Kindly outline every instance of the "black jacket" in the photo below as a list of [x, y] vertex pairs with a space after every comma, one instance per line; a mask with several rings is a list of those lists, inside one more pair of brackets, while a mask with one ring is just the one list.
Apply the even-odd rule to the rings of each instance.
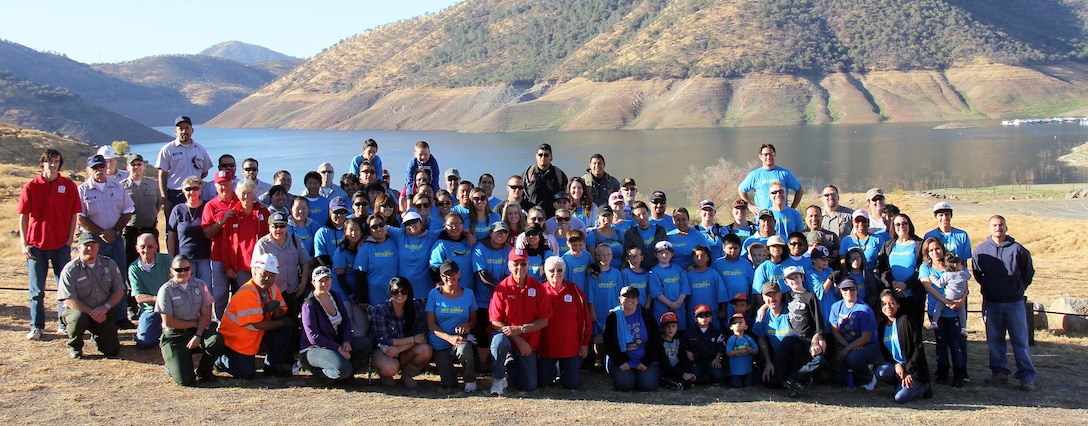
[[[910, 314], [901, 310], [896, 320], [896, 329], [905, 362], [904, 366], [907, 374], [913, 374], [918, 381], [925, 384], [931, 384], [930, 372], [925, 354], [921, 329], [918, 325], [919, 322], [912, 319]], [[890, 352], [883, 343], [885, 335], [885, 326], [888, 321], [882, 314], [877, 328], [881, 351], [885, 360], [891, 363], [895, 363]]]
[[[645, 355], [641, 361], [642, 364], [648, 366], [652, 363], [661, 361], [663, 349], [661, 335], [659, 326], [651, 311], [639, 306], [643, 322], [646, 326], [647, 338], [645, 345]], [[603, 334], [605, 351], [611, 361], [618, 365], [628, 362], [630, 359], [624, 349], [619, 347], [617, 332], [617, 325], [616, 312], [609, 312]]]

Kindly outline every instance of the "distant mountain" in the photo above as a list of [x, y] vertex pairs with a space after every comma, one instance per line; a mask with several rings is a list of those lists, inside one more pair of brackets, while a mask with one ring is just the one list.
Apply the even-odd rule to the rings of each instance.
[[10, 123], [22, 127], [68, 136], [74, 139], [99, 145], [110, 143], [116, 140], [124, 140], [133, 143], [168, 141], [171, 137], [104, 108], [84, 102], [79, 96], [65, 88], [42, 85], [14, 75], [6, 71], [0, 71], [0, 122]]
[[260, 46], [238, 41], [226, 41], [212, 46], [200, 52], [200, 55], [204, 55], [232, 60], [244, 64], [249, 64], [272, 61], [282, 61], [301, 60], [297, 58]]
[[981, 119], [1026, 114], [1054, 114], [1088, 106], [1088, 1], [993, 0], [982, 2], [943, 0], [467, 0], [444, 11], [376, 28], [331, 47], [211, 120], [208, 125], [299, 128], [509, 131], [740, 126]]

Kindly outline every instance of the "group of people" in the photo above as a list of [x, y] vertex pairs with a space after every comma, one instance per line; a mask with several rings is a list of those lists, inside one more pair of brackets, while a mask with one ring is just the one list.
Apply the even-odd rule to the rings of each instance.
[[[273, 377], [304, 372], [332, 381], [347, 379], [370, 367], [384, 384], [415, 387], [418, 374], [433, 362], [444, 390], [458, 387], [458, 372], [465, 392], [476, 392], [478, 373], [491, 373], [491, 394], [502, 394], [511, 385], [524, 391], [555, 385], [577, 390], [584, 369], [603, 368], [617, 390], [686, 389], [701, 383], [745, 387], [760, 382], [801, 397], [816, 377], [871, 391], [879, 381], [895, 385], [898, 403], [932, 395], [935, 383], [961, 387], [968, 380], [966, 350], [967, 280], [974, 278], [981, 288], [992, 375], [988, 382], [1007, 383], [1011, 373], [1005, 358], [1005, 335], [1012, 340], [1021, 390], [1034, 390], [1035, 372], [1027, 345], [1024, 293], [1034, 273], [1029, 252], [1008, 235], [1004, 217], [990, 218], [990, 235], [972, 251], [967, 233], [951, 226], [953, 207], [945, 201], [933, 206], [936, 228], [919, 238], [912, 219], [887, 202], [883, 189], [869, 189], [865, 206], [854, 211], [840, 204], [836, 186], [822, 187], [821, 204], [798, 210], [805, 191], [794, 174], [776, 163], [774, 145], [760, 146], [761, 166], [740, 182], [729, 225], [718, 224], [716, 202], [703, 199], [694, 213], [683, 207], [669, 211], [666, 193], [654, 190], [645, 202], [634, 179], [609, 176], [603, 155], [594, 154], [583, 177], [569, 177], [554, 163], [551, 145], [539, 145], [533, 165], [506, 180], [507, 198], [494, 197], [495, 177], [485, 173], [475, 181], [463, 179], [456, 168], [441, 169], [427, 142], [418, 142], [405, 170], [405, 187], [392, 189], [375, 140], [367, 140], [338, 181], [330, 162], [303, 176], [305, 189], [293, 194], [291, 174], [281, 169], [268, 184], [259, 178], [259, 161], [247, 157], [238, 176], [235, 157], [224, 153], [215, 164], [204, 147], [194, 141], [189, 117], [175, 119], [175, 140], [163, 146], [155, 160], [157, 182], [144, 175], [145, 160], [139, 155], [127, 157], [128, 172], [116, 166], [120, 157], [109, 147], [86, 160], [86, 182], [78, 185], [59, 174], [64, 158], [54, 149], [41, 154], [41, 174], [25, 186], [19, 204], [21, 234], [30, 277], [30, 340], [39, 340], [45, 328], [44, 283], [50, 262], [58, 284], [58, 331], [68, 336], [69, 356], [83, 358], [84, 333], [89, 331], [103, 356], [116, 356], [120, 350], [117, 329], [126, 327], [131, 303], [137, 349], [159, 346], [169, 375], [182, 386], [216, 379], [215, 371], [250, 380], [259, 368]], [[925, 329], [933, 330], [937, 343], [936, 373], [932, 375], [921, 341]], [[159, 219], [165, 220], [165, 240], [158, 233]]]

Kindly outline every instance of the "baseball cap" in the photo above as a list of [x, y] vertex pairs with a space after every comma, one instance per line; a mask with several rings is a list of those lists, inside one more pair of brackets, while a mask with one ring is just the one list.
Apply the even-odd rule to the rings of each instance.
[[270, 253], [264, 253], [252, 258], [250, 266], [253, 267], [257, 267], [262, 269], [266, 272], [274, 273], [278, 274], [278, 261], [274, 255]]
[[139, 154], [136, 154], [129, 158], [128, 163], [131, 164], [137, 161], [143, 162], [147, 163], [146, 162], [143, 157]]
[[637, 298], [640, 296], [640, 292], [638, 288], [633, 286], [628, 285], [621, 288], [620, 292], [620, 296], [630, 298]]
[[439, 273], [442, 275], [447, 275], [451, 273], [456, 273], [460, 272], [460, 267], [453, 259], [448, 259], [443, 261], [439, 268]]
[[700, 210], [707, 210], [707, 209], [716, 211], [715, 203], [711, 200], [709, 199], [705, 199], [700, 202]]
[[746, 322], [747, 318], [744, 315], [740, 313], [736, 313], [730, 318], [729, 323], [731, 325], [735, 322], [739, 320], [745, 320]]
[[321, 279], [327, 277], [331, 277], [332, 273], [329, 267], [325, 266], [319, 266], [313, 270], [312, 275], [312, 280], [316, 283]]
[[348, 210], [346, 200], [342, 197], [338, 196], [334, 197], [330, 200], [329, 207], [329, 211], [334, 212], [341, 210]]
[[653, 191], [651, 199], [651, 203], [655, 204], [667, 202], [666, 194], [662, 191]]
[[827, 248], [822, 246], [817, 246], [811, 251], [810, 256], [811, 259], [825, 259], [829, 258], [829, 253]]
[[510, 261], [527, 261], [528, 259], [527, 255], [524, 250], [512, 249], [511, 250], [508, 257]]
[[817, 244], [822, 245], [826, 245], [826, 242], [821, 232], [817, 231], [810, 231], [805, 233], [806, 241], [811, 245]]
[[[503, 231], [509, 232], [510, 231], [509, 227], [503, 221], [497, 221], [492, 223], [488, 231], [492, 233], [496, 232]], [[418, 213], [410, 212], [418, 216]]]
[[795, 274], [801, 274], [801, 270], [799, 267], [790, 265], [783, 270], [783, 277], [787, 277], [787, 278]]
[[220, 170], [215, 173], [214, 182], [217, 183], [228, 182], [233, 181], [234, 177], [233, 173], [229, 170]]
[[774, 215], [772, 211], [768, 209], [761, 209], [757, 217], [757, 219], [769, 218], [773, 220], [774, 219]]
[[120, 157], [115, 149], [110, 145], [104, 145], [99, 147], [96, 153], [101, 156], [105, 159], [115, 159]]
[[852, 214], [852, 221], [856, 221], [860, 218], [864, 218], [866, 221], [870, 221], [870, 216], [867, 210], [863, 209], [856, 209]]
[[748, 300], [748, 295], [745, 293], [738, 293], [733, 296], [729, 303], [734, 303], [739, 301], [743, 301], [747, 302]]
[[655, 244], [655, 252], [660, 252], [664, 250], [674, 251], [674, 248], [672, 243], [668, 241], [660, 241]]
[[451, 176], [460, 179], [460, 175], [459, 171], [455, 168], [449, 168], [444, 172], [444, 176], [447, 181]]
[[633, 178], [632, 178], [629, 177], [624, 179], [622, 187], [623, 186], [629, 186], [627, 185], [637, 186], [637, 184]]
[[558, 200], [563, 199], [569, 200], [572, 198], [565, 192], [559, 192], [555, 194], [554, 199], [554, 200]]
[[678, 318], [676, 314], [672, 312], [666, 312], [662, 314], [659, 320], [660, 324], [663, 325], [673, 323], [678, 323]]
[[933, 207], [933, 213], [935, 214], [946, 210], [950, 212], [953, 210], [951, 205], [952, 204], [946, 201], [936, 203]]
[[82, 245], [91, 242], [97, 242], [94, 235], [90, 232], [85, 231], [80, 233], [77, 242], [78, 245]]
[[838, 284], [839, 289], [851, 288], [855, 288], [857, 287], [857, 283], [854, 279], [847, 278]]
[[775, 246], [773, 245], [785, 246], [786, 242], [781, 236], [777, 235], [772, 235], [774, 236], [769, 237], [766, 243], [766, 246]]
[[418, 212], [413, 211], [409, 211], [403, 215], [403, 223], [406, 224], [411, 221], [415, 220], [416, 221], [420, 221], [423, 219], [422, 218]]
[[884, 192], [881, 188], [870, 188], [866, 193], [866, 199], [870, 201], [877, 197], [877, 196], [886, 198]]
[[706, 304], [700, 304], [695, 307], [694, 312], [695, 315], [706, 312], [712, 312], [710, 307]]
[[603, 205], [598, 207], [598, 215], [613, 215], [614, 213], [612, 208], [608, 205]]
[[87, 158], [87, 167], [92, 168], [98, 166], [104, 166], [106, 165], [104, 157], [97, 154]]
[[773, 281], [763, 283], [761, 294], [765, 294], [764, 295], [772, 293], [781, 293], [781, 289], [778, 283]]
[[192, 122], [190, 118], [190, 117], [182, 115], [183, 116], [179, 116], [174, 120], [175, 122], [175, 127], [179, 124], [183, 122], [188, 123], [192, 126]]
[[543, 231], [543, 230], [539, 225], [535, 224], [533, 224], [526, 228], [524, 232], [526, 236], [535, 235], [542, 235]]
[[278, 211], [273, 213], [269, 217], [269, 221], [268, 219], [269, 224], [284, 224], [288, 223], [288, 216], [283, 212]]
[[733, 202], [732, 206], [734, 209], [741, 208], [747, 208], [748, 204], [747, 202], [746, 202], [742, 199], [738, 199]]
[[624, 201], [623, 196], [618, 192], [614, 192], [609, 196], [609, 200], [608, 204], [610, 205], [613, 204], [618, 201]]

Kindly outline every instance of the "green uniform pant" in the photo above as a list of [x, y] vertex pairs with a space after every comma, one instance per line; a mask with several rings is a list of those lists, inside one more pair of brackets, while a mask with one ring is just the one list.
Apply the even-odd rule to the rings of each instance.
[[113, 318], [108, 315], [104, 323], [97, 323], [90, 316], [75, 309], [65, 308], [62, 316], [67, 326], [68, 337], [68, 346], [75, 351], [82, 352], [84, 342], [83, 333], [89, 331], [99, 351], [108, 357], [116, 356], [120, 350], [120, 344], [118, 338], [116, 325]]
[[[207, 377], [212, 375], [213, 362], [222, 354], [224, 346], [222, 337], [216, 330], [216, 325], [213, 321], [208, 327], [202, 337], [201, 347], [195, 350], [188, 349], [187, 344], [196, 334], [196, 328], [184, 329], [178, 329], [164, 328], [160, 341], [160, 347], [163, 359], [171, 377], [180, 385], [189, 386], [195, 382], [196, 375]], [[201, 353], [202, 357], [194, 373], [193, 354]]]

